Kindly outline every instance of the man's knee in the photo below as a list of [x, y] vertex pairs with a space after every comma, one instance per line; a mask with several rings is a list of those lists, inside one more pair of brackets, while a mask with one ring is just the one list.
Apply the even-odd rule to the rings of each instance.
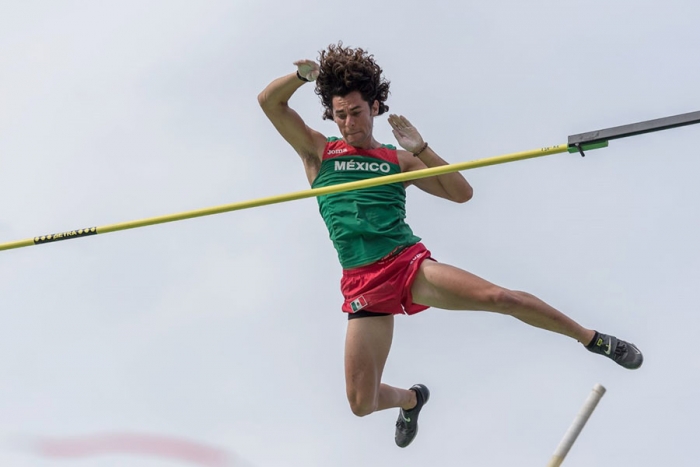
[[489, 291], [489, 296], [488, 300], [493, 307], [495, 311], [506, 314], [510, 314], [522, 306], [524, 302], [522, 293], [499, 287], [496, 287]]
[[348, 399], [352, 413], [359, 417], [363, 417], [372, 413], [376, 410], [377, 406], [376, 398], [374, 394], [364, 394], [361, 392], [353, 390], [348, 390]]

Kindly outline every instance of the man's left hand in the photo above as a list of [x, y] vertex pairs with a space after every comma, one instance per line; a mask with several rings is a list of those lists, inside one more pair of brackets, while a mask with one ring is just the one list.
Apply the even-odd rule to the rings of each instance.
[[424, 141], [417, 129], [403, 116], [393, 114], [389, 116], [388, 121], [392, 128], [393, 133], [399, 145], [404, 149], [414, 154], [422, 149], [424, 145]]

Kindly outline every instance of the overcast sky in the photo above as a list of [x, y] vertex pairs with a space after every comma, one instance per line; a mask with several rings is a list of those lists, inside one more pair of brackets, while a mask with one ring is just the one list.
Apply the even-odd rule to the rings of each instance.
[[[398, 317], [384, 381], [404, 388], [421, 381], [432, 390], [416, 441], [404, 451], [393, 444], [395, 409], [358, 419], [350, 412], [345, 395], [342, 357], [347, 316], [341, 313], [340, 266], [313, 199], [39, 246], [0, 252], [0, 436], [77, 438], [114, 432], [173, 437], [218, 448], [256, 467], [445, 466], [544, 466], [596, 382], [609, 389], [564, 463], [565, 467], [697, 465], [700, 365], [697, 348], [700, 214], [698, 125], [611, 142], [609, 148], [578, 155], [563, 154], [464, 172], [476, 191], [473, 200], [461, 206], [409, 189], [408, 222], [439, 261], [456, 265], [503, 286], [533, 293], [585, 325], [636, 343], [646, 356], [643, 368], [630, 372], [560, 336], [529, 327], [514, 319], [485, 313], [430, 310], [413, 317]], [[391, 82], [390, 111], [407, 116], [436, 151], [448, 161], [457, 162], [565, 143], [571, 134], [700, 110], [699, 5], [692, 1], [368, 1], [24, 1], [0, 0], [0, 243], [42, 235], [280, 194], [307, 188], [301, 162], [259, 110], [256, 96], [272, 79], [295, 70], [292, 64], [340, 40], [373, 53]], [[0, 452], [0, 465], [34, 467], [185, 466], [187, 461], [125, 453], [59, 461], [22, 451], [11, 440]], [[290, 102], [310, 126], [329, 136], [339, 135], [333, 123], [321, 121], [321, 105], [308, 84]], [[375, 119], [375, 136], [382, 142], [395, 143], [385, 117]]]

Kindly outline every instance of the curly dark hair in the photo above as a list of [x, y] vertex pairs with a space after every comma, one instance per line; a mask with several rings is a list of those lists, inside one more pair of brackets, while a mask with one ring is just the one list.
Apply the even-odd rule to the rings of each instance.
[[371, 106], [376, 99], [379, 103], [378, 116], [384, 113], [390, 109], [385, 103], [388, 97], [390, 82], [382, 77], [382, 70], [374, 60], [374, 56], [369, 54], [361, 48], [343, 47], [342, 41], [337, 44], [330, 44], [327, 49], [320, 52], [320, 72], [316, 82], [315, 93], [320, 97], [325, 110], [322, 119], [333, 119], [332, 99], [336, 96], [343, 97], [354, 91], [358, 91], [364, 100], [368, 102]]

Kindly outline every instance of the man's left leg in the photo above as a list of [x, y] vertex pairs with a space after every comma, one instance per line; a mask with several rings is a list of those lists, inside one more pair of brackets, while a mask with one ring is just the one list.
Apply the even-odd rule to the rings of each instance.
[[634, 345], [611, 336], [600, 334], [593, 330], [584, 328], [575, 321], [531, 294], [525, 292], [509, 290], [498, 286], [468, 272], [452, 266], [431, 261], [423, 261], [411, 289], [415, 303], [451, 310], [478, 310], [495, 312], [510, 315], [530, 325], [568, 336], [578, 340], [590, 351], [609, 357], [622, 366], [629, 369], [635, 369], [642, 365], [643, 359], [641, 353]]

